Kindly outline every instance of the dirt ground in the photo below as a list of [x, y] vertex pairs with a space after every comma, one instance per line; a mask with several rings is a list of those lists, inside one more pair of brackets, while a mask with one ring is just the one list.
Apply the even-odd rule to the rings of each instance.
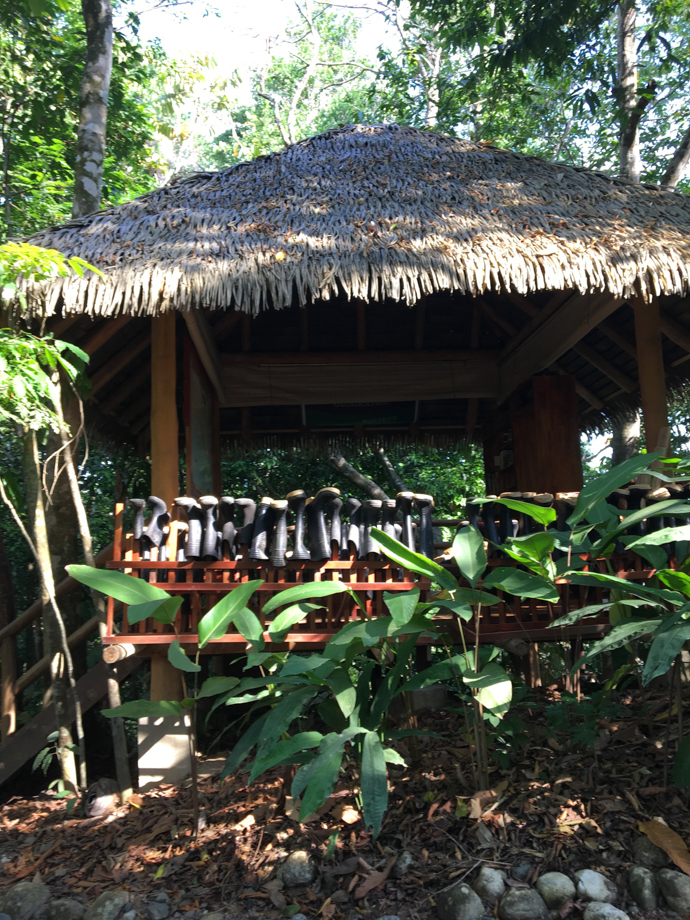
[[[492, 789], [475, 794], [464, 719], [453, 711], [420, 715], [420, 727], [436, 732], [439, 737], [419, 739], [416, 753], [410, 741], [394, 743], [411, 766], [390, 768], [389, 808], [377, 842], [363, 826], [355, 796], [343, 782], [319, 813], [307, 823], [299, 824], [292, 806], [285, 768], [274, 770], [248, 789], [242, 772], [223, 780], [208, 775], [200, 781], [205, 824], [195, 841], [190, 830], [192, 815], [189, 785], [160, 787], [101, 820], [66, 816], [64, 804], [47, 792], [30, 798], [13, 797], [0, 808], [0, 887], [21, 880], [41, 879], [58, 896], [91, 901], [104, 890], [126, 889], [143, 918], [147, 901], [158, 894], [169, 904], [170, 916], [198, 920], [202, 911], [222, 911], [234, 920], [287, 917], [298, 909], [310, 918], [377, 918], [387, 914], [418, 920], [436, 917], [434, 895], [455, 880], [472, 879], [482, 864], [506, 869], [511, 884], [533, 883], [541, 873], [592, 868], [605, 874], [624, 889], [639, 823], [659, 816], [687, 841], [690, 835], [687, 794], [670, 786], [670, 766], [664, 777], [666, 734], [678, 733], [677, 712], [669, 713], [666, 693], [635, 691], [621, 698], [614, 717], [591, 718], [594, 744], [577, 747], [572, 738], [586, 744], [585, 732], [574, 725], [554, 728], [545, 713], [559, 693], [553, 689], [533, 691], [516, 709], [525, 727], [511, 753], [492, 768]], [[319, 871], [308, 887], [286, 888], [274, 879], [277, 867], [296, 848], [310, 851]], [[399, 879], [388, 873], [402, 851], [410, 852], [413, 862]], [[560, 916], [578, 918], [583, 906], [573, 903]]]

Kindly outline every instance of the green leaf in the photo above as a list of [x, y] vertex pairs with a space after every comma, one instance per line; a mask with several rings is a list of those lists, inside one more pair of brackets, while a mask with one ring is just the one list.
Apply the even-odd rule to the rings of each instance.
[[654, 677], [665, 674], [672, 665], [687, 639], [690, 638], [690, 623], [682, 621], [663, 631], [659, 630], [652, 642], [645, 664], [642, 676], [643, 686], [647, 686]]
[[471, 606], [467, 603], [463, 601], [456, 601], [444, 598], [439, 598], [428, 603], [420, 604], [419, 608], [426, 614], [441, 608], [449, 609], [457, 616], [466, 621], [470, 621], [474, 615]]
[[170, 598], [169, 594], [164, 590], [141, 579], [116, 571], [94, 568], [90, 566], [72, 564], [66, 567], [68, 574], [77, 581], [108, 596], [112, 597], [128, 605], [136, 605], [151, 601]]
[[491, 710], [498, 714], [508, 710], [512, 697], [512, 683], [509, 676], [501, 666], [494, 662], [489, 662], [478, 674], [468, 669], [463, 672], [463, 681], [476, 692], [476, 697], [479, 703], [486, 708]]
[[639, 618], [631, 618], [617, 624], [606, 637], [595, 643], [577, 663], [572, 668], [573, 673], [585, 664], [603, 652], [619, 648], [646, 634], [654, 632], [661, 622], [660, 618], [643, 620]]
[[[342, 755], [345, 745], [357, 735], [366, 731], [361, 728], [348, 728], [340, 733], [330, 733], [325, 736], [319, 746], [317, 757], [310, 763], [305, 765], [298, 770], [292, 782], [291, 793], [293, 800], [298, 798], [321, 768], [328, 763], [337, 755]], [[300, 818], [308, 817], [308, 813], [303, 814], [300, 811]], [[313, 810], [321, 806], [317, 804]]]
[[367, 728], [374, 730], [378, 728], [382, 720], [384, 721], [392, 700], [400, 690], [400, 685], [409, 666], [410, 658], [416, 645], [417, 637], [414, 633], [396, 646], [396, 660], [393, 668], [388, 668], [371, 704], [369, 716], [360, 720]]
[[200, 672], [201, 666], [190, 660], [177, 639], [173, 639], [168, 649], [168, 660], [177, 669], [187, 672]]
[[[624, 538], [623, 541], [626, 545], [628, 549], [636, 550], [638, 544], [653, 545], [658, 546], [667, 543], [684, 540], [690, 540], [690, 524], [678, 527], [669, 527], [654, 531], [643, 536]], [[686, 514], [688, 509], [686, 506]]]
[[231, 616], [231, 622], [238, 630], [245, 640], [249, 642], [258, 653], [264, 648], [265, 644], [263, 636], [263, 630], [259, 618], [248, 607], [244, 607]]
[[386, 760], [384, 749], [379, 736], [375, 731], [368, 731], [363, 740], [361, 774], [360, 780], [364, 822], [366, 827], [371, 827], [374, 839], [378, 838], [388, 802], [388, 786]]
[[343, 667], [337, 667], [326, 679], [326, 683], [331, 690], [343, 715], [346, 719], [350, 717], [356, 705], [356, 689], [351, 680], [347, 669]]
[[632, 607], [650, 606], [650, 602], [642, 599], [626, 599], [613, 602], [613, 600], [606, 603], [598, 604], [576, 609], [548, 624], [547, 628], [553, 628], [573, 625], [583, 619], [589, 618], [597, 615], [613, 606], [624, 605]]
[[612, 588], [617, 587], [627, 594], [648, 599], [658, 606], [662, 601], [675, 605], [684, 603], [685, 599], [682, 594], [669, 590], [647, 587], [633, 581], [598, 572], [590, 572], [586, 573], [576, 573], [567, 575], [568, 582], [573, 585], [594, 586], [598, 584], [603, 584]]
[[491, 606], [500, 603], [500, 599], [495, 595], [478, 589], [468, 588], [456, 588], [454, 592], [454, 597], [456, 601], [474, 606], [480, 605], [487, 606]]
[[456, 580], [450, 573], [437, 563], [420, 554], [415, 553], [377, 528], [372, 528], [371, 533], [372, 537], [386, 556], [406, 569], [428, 578], [448, 590], [453, 591], [457, 586]]
[[273, 642], [283, 642], [286, 636], [292, 627], [307, 617], [310, 612], [318, 609], [322, 609], [322, 605], [307, 603], [300, 603], [292, 605], [278, 614], [268, 627], [268, 632], [270, 637]]
[[513, 499], [494, 499], [492, 503], [506, 506], [510, 509], [529, 516], [541, 524], [546, 525], [556, 520], [557, 515], [555, 509], [551, 507], [545, 507]]
[[[259, 756], [265, 751], [270, 750], [273, 746], [290, 727], [293, 721], [301, 715], [304, 708], [317, 694], [319, 688], [308, 686], [294, 690], [283, 697], [268, 713], [264, 724], [263, 739], [259, 747]], [[252, 773], [252, 778], [257, 774]]]
[[236, 744], [228, 757], [218, 779], [223, 779], [235, 771], [248, 755], [250, 751], [261, 738], [263, 728], [268, 714], [266, 714], [251, 724]]
[[534, 574], [510, 567], [498, 567], [493, 569], [484, 582], [484, 586], [490, 588], [498, 588], [518, 597], [524, 598], [526, 597], [539, 598], [556, 603], [559, 599], [558, 591], [554, 585], [542, 578]]
[[680, 789], [685, 789], [690, 787], [690, 732], [681, 739], [674, 760], [672, 772], [672, 778], [674, 785]]
[[690, 575], [683, 572], [666, 569], [657, 571], [657, 576], [661, 582], [665, 584], [670, 588], [683, 594], [690, 597]]
[[215, 676], [207, 679], [202, 685], [197, 695], [197, 699], [212, 697], [226, 692], [235, 688], [240, 682], [237, 677], [231, 677]]
[[330, 658], [319, 655], [311, 655], [305, 658], [293, 654], [288, 660], [279, 673], [279, 678], [285, 678], [291, 676], [300, 675], [309, 672], [318, 672], [320, 676], [325, 678], [335, 666], [335, 662]]
[[386, 763], [389, 763], [406, 767], [407, 763], [403, 757], [394, 749], [390, 748], [384, 748], [384, 754]]
[[109, 718], [117, 717], [137, 719], [144, 718], [150, 718], [154, 719], [162, 717], [173, 716], [180, 717], [183, 708], [178, 701], [161, 701], [137, 700], [125, 703], [118, 707], [111, 709], [102, 710], [102, 714]]
[[[304, 821], [322, 806], [333, 792], [336, 783], [340, 772], [343, 756], [342, 751], [335, 754], [329, 759], [319, 763], [319, 769], [314, 773], [305, 789], [300, 809], [300, 821]], [[321, 758], [317, 758], [313, 763]]]
[[134, 624], [150, 617], [159, 622], [166, 625], [171, 625], [175, 620], [178, 611], [183, 602], [183, 597], [169, 597], [149, 601], [139, 604], [134, 604], [128, 607], [127, 612], [127, 618], [129, 625]]
[[656, 452], [636, 456], [618, 465], [608, 472], [595, 478], [584, 486], [580, 493], [575, 507], [568, 520], [568, 524], [572, 527], [587, 517], [590, 512], [598, 502], [604, 500], [617, 488], [629, 482], [646, 470], [661, 456], [663, 452]]
[[342, 582], [313, 582], [297, 585], [275, 594], [263, 606], [263, 612], [267, 615], [277, 608], [288, 604], [292, 604], [311, 599], [325, 597], [347, 591], [347, 586]]
[[473, 587], [475, 588], [487, 565], [487, 559], [483, 537], [475, 527], [467, 526], [460, 529], [455, 536], [452, 546], [452, 553], [461, 573]]
[[253, 580], [240, 585], [224, 596], [200, 621], [198, 626], [199, 640], [199, 649], [203, 648], [212, 640], [224, 635], [228, 626], [236, 614], [243, 610], [254, 591], [263, 584], [263, 580]]
[[532, 559], [537, 562], [541, 562], [545, 559], [552, 553], [555, 546], [555, 536], [553, 532], [547, 531], [539, 531], [524, 537], [519, 537], [513, 538], [510, 542], [510, 547], [518, 553], [523, 553]]
[[410, 620], [414, 613], [420, 597], [420, 588], [412, 588], [408, 591], [392, 592], [383, 592], [383, 600], [397, 626], [403, 626]]
[[297, 734], [286, 740], [281, 740], [257, 756], [254, 762], [249, 780], [249, 784], [264, 772], [281, 763], [289, 763], [291, 758], [296, 754], [319, 746], [323, 738], [322, 734], [314, 731]]
[[452, 659], [442, 661], [427, 668], [408, 680], [401, 688], [402, 692], [420, 689], [440, 681], [450, 680], [457, 676], [460, 676], [465, 669], [467, 664], [463, 655], [456, 655]]

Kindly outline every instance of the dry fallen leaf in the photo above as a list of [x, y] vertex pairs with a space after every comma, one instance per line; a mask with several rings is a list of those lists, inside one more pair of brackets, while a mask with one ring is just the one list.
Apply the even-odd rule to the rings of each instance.
[[372, 872], [357, 888], [355, 892], [355, 898], [360, 899], [365, 897], [372, 890], [379, 887], [385, 883], [392, 868], [396, 861], [396, 857], [392, 857], [387, 862], [383, 870]]
[[690, 875], [690, 853], [682, 838], [662, 822], [655, 819], [648, 822], [639, 824], [640, 830], [657, 846], [664, 850], [677, 866], [683, 870], [686, 874]]

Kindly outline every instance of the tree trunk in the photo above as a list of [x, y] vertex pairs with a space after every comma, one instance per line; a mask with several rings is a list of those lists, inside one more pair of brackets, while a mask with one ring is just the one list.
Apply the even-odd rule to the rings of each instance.
[[612, 466], [616, 466], [635, 455], [639, 449], [640, 427], [640, 417], [638, 412], [632, 410], [631, 414], [615, 416], [611, 419], [612, 431]]
[[660, 182], [663, 187], [674, 188], [683, 177], [690, 161], [690, 126], [686, 131]]
[[[54, 400], [57, 413], [61, 421], [60, 441], [62, 450], [61, 459], [65, 466], [65, 476], [70, 494], [72, 509], [75, 515], [82, 543], [85, 561], [88, 566], [95, 567], [92, 538], [87, 516], [80, 489], [74, 459], [76, 452], [76, 436], [80, 429], [82, 420], [82, 405], [76, 394], [71, 394], [71, 398], [66, 400], [60, 382], [60, 378], [57, 374], [54, 382], [57, 390]], [[110, 719], [117, 778], [123, 804], [132, 794], [132, 786], [127, 753], [127, 744], [123, 720], [119, 718]], [[119, 684], [110, 665], [105, 663], [107, 675], [108, 708], [118, 708], [121, 703]], [[91, 593], [93, 603], [99, 617], [99, 634], [102, 642], [106, 632], [106, 605], [103, 597], [94, 589]], [[73, 414], [74, 419], [68, 428], [63, 412], [63, 407], [66, 402], [74, 408]]]
[[24, 435], [24, 450], [23, 463], [27, 505], [32, 526], [34, 548], [40, 575], [41, 593], [43, 605], [44, 639], [47, 653], [51, 659], [51, 674], [52, 696], [56, 714], [58, 737], [57, 745], [63, 780], [75, 789], [80, 785], [85, 789], [86, 783], [83, 750], [81, 760], [81, 783], [78, 782], [74, 755], [71, 749], [72, 739], [70, 728], [69, 707], [70, 690], [74, 699], [78, 734], [83, 747], [83, 730], [80, 730], [81, 715], [73, 677], [71, 657], [67, 645], [64, 624], [55, 600], [54, 586], [48, 541], [43, 496], [40, 486], [41, 478], [36, 432], [28, 429]]
[[389, 479], [397, 492], [410, 491], [395, 469], [382, 446], [374, 452], [381, 463]]
[[638, 77], [637, 54], [635, 31], [636, 23], [636, 0], [620, 0], [617, 9], [617, 62], [618, 78], [617, 89], [618, 101], [621, 112], [620, 152], [620, 175], [636, 182], [640, 181], [642, 168], [639, 141], [639, 123], [641, 114], [638, 110]]
[[329, 461], [336, 471], [360, 488], [371, 499], [385, 500], [389, 497], [374, 481], [367, 478], [347, 462], [340, 452], [329, 455]]
[[[16, 698], [14, 692], [14, 685], [17, 675], [17, 652], [16, 637], [12, 636], [2, 640], [0, 647], [1, 687], [2, 698], [0, 726], [0, 737], [3, 741], [16, 730]], [[7, 626], [15, 617], [14, 592], [11, 569], [5, 548], [2, 529], [0, 529], [0, 628]]]
[[100, 200], [105, 152], [108, 99], [112, 68], [113, 38], [112, 8], [110, 0], [81, 0], [87, 39], [86, 59], [79, 91], [80, 117], [77, 138], [77, 149], [75, 165], [75, 179], [72, 215], [79, 217], [98, 211]]

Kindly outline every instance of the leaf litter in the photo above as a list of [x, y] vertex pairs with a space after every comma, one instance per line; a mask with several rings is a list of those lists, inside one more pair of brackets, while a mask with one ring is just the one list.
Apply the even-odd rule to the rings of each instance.
[[[475, 791], [464, 720], [455, 712], [418, 714], [420, 726], [440, 736], [415, 739], [415, 763], [408, 768], [390, 767], [389, 806], [378, 841], [364, 827], [357, 799], [357, 776], [342, 777], [330, 799], [309, 821], [299, 824], [297, 808], [288, 795], [293, 767], [276, 768], [248, 788], [248, 773], [240, 771], [222, 781], [209, 774], [200, 779], [200, 798], [206, 816], [196, 839], [191, 834], [192, 806], [189, 784], [159, 786], [100, 820], [65, 816], [64, 804], [48, 793], [8, 799], [0, 808], [0, 889], [19, 880], [40, 878], [54, 895], [91, 901], [104, 890], [122, 888], [140, 905], [157, 892], [166, 891], [173, 909], [194, 920], [204, 911], [223, 910], [235, 920], [275, 920], [299, 910], [309, 918], [331, 920], [397, 915], [403, 920], [435, 919], [435, 894], [454, 881], [471, 881], [482, 864], [507, 870], [509, 885], [532, 884], [543, 872], [595, 868], [624, 888], [635, 839], [644, 833], [690, 875], [688, 794], [664, 785], [665, 691], [631, 691], [620, 718], [597, 720], [598, 739], [606, 731], [607, 744], [575, 748], [567, 731], [554, 731], [544, 712], [559, 694], [552, 688], [532, 691], [523, 706], [528, 738], [523, 746], [512, 750], [510, 767], [491, 767], [492, 789]], [[303, 888], [286, 888], [277, 871], [291, 851], [309, 850], [320, 869], [313, 883]], [[413, 857], [409, 868], [397, 878], [395, 863], [404, 850]], [[400, 740], [394, 746], [411, 763], [413, 747]]]

